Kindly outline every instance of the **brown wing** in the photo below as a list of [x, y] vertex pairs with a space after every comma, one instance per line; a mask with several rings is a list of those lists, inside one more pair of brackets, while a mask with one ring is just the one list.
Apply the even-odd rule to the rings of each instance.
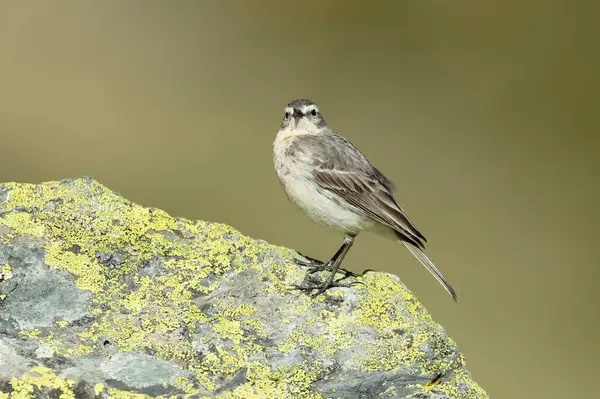
[[339, 168], [327, 168], [322, 166], [316, 168], [314, 177], [316, 182], [319, 186], [340, 196], [349, 203], [365, 212], [371, 218], [395, 230], [400, 237], [420, 248], [425, 248], [421, 240], [427, 242], [425, 238], [409, 219], [405, 213], [397, 203], [389, 189], [388, 184], [384, 184], [376, 175], [363, 172], [356, 172]]
[[419, 248], [424, 248], [423, 242], [427, 240], [408, 218], [393, 196], [394, 186], [382, 173], [373, 166], [362, 152], [345, 138], [335, 133], [331, 132], [318, 135], [305, 135], [291, 143], [288, 151], [291, 155], [309, 160], [312, 164], [316, 183], [321, 187], [338, 195], [376, 221], [395, 230], [399, 238], [408, 242]]

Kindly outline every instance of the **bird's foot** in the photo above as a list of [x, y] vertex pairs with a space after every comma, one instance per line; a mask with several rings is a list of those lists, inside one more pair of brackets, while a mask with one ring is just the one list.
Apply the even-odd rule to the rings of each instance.
[[316, 259], [302, 255], [301, 254], [302, 258], [293, 258], [296, 264], [302, 267], [308, 267], [307, 275], [311, 275], [318, 272], [329, 270], [331, 270], [333, 263], [332, 261], [322, 262]]
[[331, 270], [332, 266], [333, 265], [329, 262], [328, 261], [327, 263], [320, 265], [310, 267], [307, 271], [307, 275], [311, 275], [316, 273], [324, 271]]
[[[302, 267], [308, 267], [307, 274], [311, 275], [318, 272], [324, 271], [331, 270], [333, 266], [333, 261], [323, 262], [311, 257], [298, 253], [302, 257], [300, 258], [298, 257], [294, 258], [294, 262], [298, 265]], [[341, 281], [350, 277], [358, 277], [363, 275], [356, 273], [344, 269], [339, 267], [339, 272], [343, 272], [345, 276], [335, 281]]]
[[[323, 293], [330, 288], [339, 287], [348, 288], [356, 284], [364, 284], [359, 281], [354, 281], [346, 284], [340, 283], [343, 281], [351, 277], [359, 277], [363, 274], [358, 274], [341, 268], [337, 269], [335, 274], [330, 274], [328, 278], [325, 282], [319, 283], [317, 278], [312, 276], [313, 274], [324, 271], [329, 271], [333, 269], [334, 265], [334, 261], [333, 259], [326, 262], [323, 262], [308, 256], [298, 253], [301, 256], [294, 258], [295, 263], [302, 267], [308, 267], [307, 273], [307, 277], [309, 281], [309, 285], [296, 285], [291, 288], [294, 289], [308, 292], [315, 290], [317, 291], [310, 296], [316, 297]], [[343, 273], [342, 278], [334, 279], [337, 273]]]
[[328, 284], [327, 283], [312, 285], [304, 285], [306, 286], [299, 285], [295, 285], [290, 288], [293, 290], [297, 290], [306, 292], [308, 294], [315, 290], [317, 291], [309, 295], [312, 297], [316, 297], [328, 290], [330, 288], [340, 287], [345, 288], [349, 288], [355, 283], [343, 284], [335, 281]]
[[323, 283], [317, 283], [316, 278], [311, 276], [311, 268], [308, 272], [307, 275], [310, 281], [307, 285], [294, 285], [291, 289], [297, 290], [304, 291], [308, 293], [312, 291], [317, 290], [311, 294], [311, 297], [316, 297], [322, 294], [330, 288], [340, 287], [343, 288], [349, 288], [357, 284], [364, 284], [360, 281], [353, 281], [346, 283], [342, 283], [342, 281], [347, 279], [350, 277], [356, 277], [360, 275], [346, 270], [339, 270], [344, 273], [344, 276], [338, 279], [334, 279], [334, 276], [332, 275]]
[[[344, 273], [344, 276], [336, 280], [333, 281], [338, 283], [342, 281], [352, 277], [354, 278], [358, 277], [362, 277], [362, 274], [356, 273], [348, 270], [342, 269], [340, 267], [339, 272]], [[351, 283], [351, 285], [356, 284], [363, 284], [363, 283], [359, 281], [355, 281]]]

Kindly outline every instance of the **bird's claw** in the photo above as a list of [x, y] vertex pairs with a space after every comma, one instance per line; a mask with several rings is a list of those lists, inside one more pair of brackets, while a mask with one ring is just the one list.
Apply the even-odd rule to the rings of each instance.
[[330, 284], [310, 285], [306, 286], [294, 285], [289, 289], [303, 291], [308, 293], [314, 290], [318, 290], [314, 293], [309, 295], [314, 298], [320, 295], [326, 291], [330, 288], [340, 287], [343, 288], [347, 288], [351, 287], [353, 283], [347, 284], [341, 284], [337, 282], [334, 282]]
[[322, 262], [312, 259], [308, 261], [299, 258], [295, 258], [295, 263], [302, 267], [308, 267], [307, 274], [311, 275], [315, 273], [323, 271], [330, 270], [332, 266], [331, 262]]
[[[327, 289], [337, 287], [348, 288], [356, 284], [365, 284], [360, 281], [353, 281], [348, 284], [341, 284], [342, 281], [351, 277], [355, 278], [363, 275], [356, 273], [340, 268], [336, 271], [345, 275], [338, 279], [330, 275], [324, 283], [303, 286], [299, 285], [294, 285], [291, 289], [306, 291], [318, 290], [310, 296], [316, 297], [325, 292]], [[334, 262], [331, 260], [327, 262], [323, 262], [308, 256], [298, 253], [301, 257], [295, 257], [293, 262], [302, 267], [308, 267], [307, 276], [309, 276], [309, 280], [316, 280], [312, 275], [319, 272], [331, 270], [333, 268]]]
[[[342, 281], [351, 277], [357, 278], [355, 277], [360, 277], [363, 275], [347, 270], [339, 268], [341, 269], [339, 271], [344, 273], [344, 276], [334, 281], [338, 282]], [[358, 283], [363, 283], [361, 282], [356, 281], [351, 284]]]
[[[330, 288], [340, 287], [341, 288], [349, 288], [357, 284], [365, 284], [361, 281], [352, 281], [346, 284], [340, 283], [344, 280], [351, 277], [357, 277], [360, 275], [349, 271], [343, 270], [344, 276], [338, 279], [331, 281], [329, 279], [323, 283], [314, 285], [308, 285], [304, 286], [300, 285], [295, 285], [290, 289], [303, 291], [308, 292], [315, 290], [317, 291], [309, 295], [312, 297], [315, 298], [322, 294]], [[311, 272], [309, 269], [308, 276]]]
[[[298, 257], [294, 258], [294, 262], [298, 265], [304, 267], [308, 267], [307, 274], [311, 275], [318, 272], [329, 270], [333, 267], [332, 261], [324, 262], [318, 260], [299, 253], [302, 258]], [[344, 273], [344, 277], [343, 277], [337, 281], [340, 281], [349, 277], [358, 277], [363, 275], [365, 273], [360, 274], [356, 273], [340, 268], [339, 271]]]
[[293, 285], [290, 289], [294, 290], [298, 290], [308, 292], [315, 290], [317, 291], [309, 295], [314, 298], [317, 297], [325, 292], [329, 289], [338, 287], [343, 288], [349, 288], [357, 284], [364, 284], [363, 282], [357, 281], [350, 282], [349, 284], [342, 284], [338, 282], [340, 280], [337, 280], [329, 284], [324, 284], [311, 286], [307, 286]]

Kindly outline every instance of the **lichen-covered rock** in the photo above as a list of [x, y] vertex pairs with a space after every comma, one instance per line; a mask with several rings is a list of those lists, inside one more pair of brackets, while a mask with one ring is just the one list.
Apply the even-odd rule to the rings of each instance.
[[316, 299], [289, 287], [303, 282], [306, 272], [291, 261], [296, 252], [246, 237], [226, 225], [171, 217], [162, 211], [133, 204], [89, 178], [33, 185], [12, 183], [0, 184], [0, 397], [172, 397], [219, 398], [475, 398], [488, 397], [472, 379], [455, 344], [395, 276], [383, 273], [368, 273], [350, 288], [334, 288]]

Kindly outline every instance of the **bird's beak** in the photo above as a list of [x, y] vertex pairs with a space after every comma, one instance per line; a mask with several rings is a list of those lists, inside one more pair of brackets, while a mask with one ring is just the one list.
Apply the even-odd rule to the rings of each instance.
[[293, 128], [296, 128], [303, 117], [304, 116], [300, 110], [295, 108], [293, 109], [292, 118], [292, 124]]

